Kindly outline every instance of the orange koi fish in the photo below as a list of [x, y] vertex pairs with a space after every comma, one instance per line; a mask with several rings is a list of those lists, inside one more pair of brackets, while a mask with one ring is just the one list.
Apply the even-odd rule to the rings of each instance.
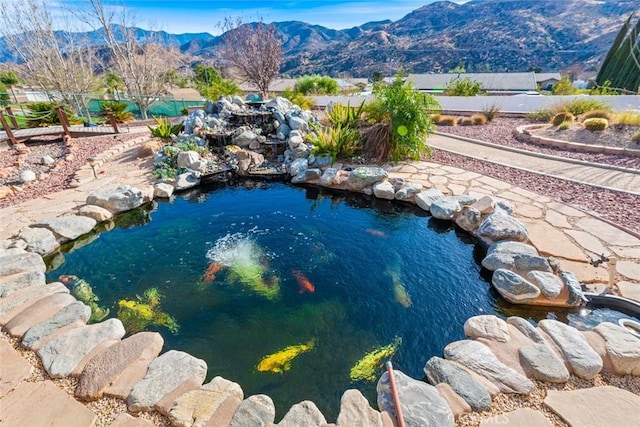
[[383, 238], [387, 238], [388, 236], [388, 234], [382, 231], [370, 228], [366, 229], [366, 232], [372, 235]]
[[216, 277], [216, 273], [217, 273], [223, 268], [222, 264], [220, 264], [216, 262], [212, 262], [208, 267], [205, 272], [203, 277], [205, 282], [212, 282]]
[[315, 288], [313, 284], [298, 270], [295, 270], [293, 273], [298, 283], [300, 291], [300, 293], [309, 292], [309, 293], [313, 293], [315, 292]]

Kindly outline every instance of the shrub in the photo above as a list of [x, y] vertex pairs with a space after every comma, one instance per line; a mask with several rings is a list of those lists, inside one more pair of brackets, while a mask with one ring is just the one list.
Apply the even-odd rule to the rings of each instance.
[[490, 105], [492, 106], [487, 106], [483, 107], [482, 113], [486, 118], [489, 121], [491, 121], [498, 116], [501, 110], [501, 106], [494, 104]]
[[564, 121], [558, 125], [556, 130], [559, 131], [561, 131], [569, 129], [571, 126], [571, 122], [569, 121]]
[[167, 140], [171, 138], [171, 135], [177, 135], [182, 129], [182, 122], [174, 124], [167, 118], [159, 119], [153, 116], [153, 118], [157, 125], [157, 127], [153, 128], [151, 126], [147, 126], [151, 132], [152, 136]]
[[437, 125], [442, 126], [454, 126], [456, 125], [458, 120], [456, 117], [447, 115], [442, 115], [444, 116], [439, 116], [439, 117], [435, 122]]
[[583, 122], [584, 128], [590, 131], [600, 131], [606, 129], [608, 126], [608, 120], [601, 118], [589, 118], [591, 119], [587, 119]]
[[[26, 104], [26, 108], [30, 111], [26, 118], [26, 125], [31, 128], [36, 127], [44, 127], [54, 125], [60, 125], [61, 123], [55, 110], [58, 105], [56, 102], [35, 102]], [[81, 123], [81, 121], [75, 116], [71, 110], [64, 106], [64, 111], [70, 123], [73, 124]]]
[[587, 97], [581, 97], [562, 103], [552, 106], [552, 110], [556, 113], [566, 111], [571, 113], [575, 116], [578, 116], [592, 110], [610, 110], [610, 107], [604, 102], [585, 96]]
[[315, 103], [313, 99], [307, 97], [302, 93], [290, 88], [288, 88], [283, 91], [282, 96], [290, 101], [295, 105], [297, 105], [301, 108], [307, 110], [311, 109]]
[[348, 103], [346, 106], [338, 103], [331, 106], [327, 114], [327, 118], [331, 126], [335, 126], [340, 125], [345, 128], [350, 128], [354, 129], [360, 126], [363, 120], [364, 108], [365, 102], [363, 101], [358, 108], [352, 107]]
[[463, 117], [458, 121], [458, 125], [463, 126], [473, 126], [474, 124], [474, 122], [472, 118], [470, 117]]
[[5, 106], [9, 105], [10, 101], [10, 98], [5, 85], [1, 82], [0, 83], [0, 106]]
[[536, 110], [531, 112], [527, 114], [527, 119], [532, 122], [536, 123], [543, 122], [550, 122], [554, 115], [555, 115], [553, 111], [549, 109], [543, 109], [541, 110]]
[[572, 83], [567, 75], [561, 77], [561, 80], [553, 86], [552, 91], [552, 95], [571, 95], [576, 93], [577, 89]]
[[483, 114], [475, 114], [471, 116], [471, 120], [472, 119], [474, 125], [486, 125], [488, 121], [487, 117]]
[[585, 122], [583, 121], [590, 118], [603, 118], [609, 120], [611, 120], [612, 116], [611, 112], [607, 110], [603, 110], [599, 109], [600, 110], [596, 110], [588, 111], [581, 115], [579, 118], [581, 122]]
[[640, 143], [640, 130], [639, 130], [635, 132], [632, 137], [632, 141], [636, 143]]
[[308, 95], [312, 94], [317, 95], [334, 94], [338, 94], [339, 88], [337, 81], [328, 76], [312, 75], [306, 75], [308, 76], [303, 76], [296, 80], [294, 90], [303, 94], [304, 95]]
[[360, 147], [359, 134], [355, 129], [344, 127], [340, 124], [335, 126], [326, 128], [316, 133], [315, 137], [312, 137], [312, 143], [314, 144], [313, 153], [320, 155], [331, 155], [334, 163], [338, 157], [352, 157]]
[[575, 121], [575, 117], [572, 113], [565, 111], [564, 112], [556, 113], [558, 114], [554, 115], [551, 121], [552, 125], [557, 126], [558, 126], [564, 122], [567, 122], [572, 123]]
[[450, 96], [476, 96], [481, 90], [481, 83], [477, 81], [471, 79], [467, 77], [462, 78], [457, 78], [452, 80], [447, 84], [443, 94]]
[[640, 113], [632, 111], [622, 111], [624, 112], [615, 113], [613, 118], [616, 123], [621, 125], [632, 126], [640, 126]]
[[108, 117], [108, 110], [112, 110], [111, 111], [117, 123], [123, 123], [134, 119], [133, 113], [126, 111], [128, 104], [124, 102], [114, 101], [105, 101], [100, 103], [100, 111], [99, 115], [102, 117]]

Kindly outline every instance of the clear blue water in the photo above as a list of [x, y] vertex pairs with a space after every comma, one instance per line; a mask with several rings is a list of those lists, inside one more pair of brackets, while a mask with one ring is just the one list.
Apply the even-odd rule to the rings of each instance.
[[[136, 211], [119, 218], [119, 226], [86, 245], [65, 254], [65, 262], [47, 275], [53, 281], [63, 274], [74, 274], [90, 283], [102, 306], [109, 307], [113, 316], [117, 315], [119, 299], [135, 300], [150, 288], [157, 288], [163, 296], [158, 307], [175, 319], [181, 328], [175, 335], [162, 325], [146, 328], [160, 332], [165, 340], [164, 350], [181, 349], [208, 362], [208, 378], [219, 375], [241, 384], [246, 396], [263, 392], [273, 397], [280, 418], [292, 404], [307, 399], [314, 401], [329, 420], [336, 420], [341, 395], [348, 388], [359, 388], [376, 408], [375, 381], [350, 381], [350, 369], [367, 353], [400, 337], [403, 341], [392, 359], [396, 368], [415, 378], [423, 378], [423, 365], [433, 355], [441, 356], [445, 344], [463, 338], [463, 323], [471, 316], [491, 313], [510, 315], [497, 299], [479, 265], [484, 250], [450, 223], [436, 221], [413, 206], [352, 195], [326, 193], [277, 183], [261, 183], [254, 187], [223, 187], [210, 192], [194, 192], [157, 205], [151, 212]], [[212, 259], [226, 256], [231, 249], [247, 252], [265, 269], [265, 283], [275, 283], [273, 277], [279, 277], [280, 290], [278, 299], [268, 299], [235, 280], [231, 268], [222, 268], [210, 284], [202, 278]], [[255, 368], [265, 355], [315, 339], [315, 347], [292, 360], [291, 369], [283, 373], [261, 372]], [[315, 286], [315, 292], [303, 292], [295, 276], [297, 270]], [[393, 290], [401, 283], [411, 303]], [[376, 380], [383, 371], [382, 366], [376, 370]]]

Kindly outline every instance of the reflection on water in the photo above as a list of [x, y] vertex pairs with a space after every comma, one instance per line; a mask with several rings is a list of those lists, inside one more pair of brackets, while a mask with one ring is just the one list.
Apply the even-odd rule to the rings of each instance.
[[[48, 275], [50, 281], [63, 274], [73, 274], [90, 282], [99, 302], [115, 316], [126, 303], [144, 314], [133, 327], [160, 332], [165, 340], [164, 350], [183, 350], [207, 361], [209, 378], [218, 375], [239, 383], [247, 396], [264, 392], [274, 399], [279, 420], [292, 404], [308, 399], [314, 401], [329, 420], [336, 420], [341, 394], [349, 388], [359, 388], [376, 407], [375, 382], [384, 370], [383, 362], [392, 357], [396, 368], [415, 378], [423, 378], [423, 365], [433, 355], [441, 356], [445, 344], [464, 338], [463, 325], [468, 317], [480, 314], [512, 315], [512, 307], [498, 300], [478, 262], [484, 252], [468, 235], [441, 221], [433, 220], [423, 211], [411, 205], [385, 201], [347, 193], [336, 194], [272, 183], [241, 187], [223, 187], [209, 193], [197, 191], [116, 219], [116, 229], [102, 233], [90, 244], [66, 254], [64, 263]], [[541, 309], [539, 319], [549, 315]]]
[[569, 325], [581, 330], [588, 330], [593, 328], [603, 322], [609, 322], [617, 325], [620, 319], [638, 320], [632, 317], [614, 310], [606, 308], [590, 308], [587, 307], [579, 309], [575, 312], [567, 314], [567, 320]]

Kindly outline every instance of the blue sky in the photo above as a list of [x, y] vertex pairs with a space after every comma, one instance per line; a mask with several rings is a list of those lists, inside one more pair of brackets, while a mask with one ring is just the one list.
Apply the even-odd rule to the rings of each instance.
[[[136, 11], [136, 16], [140, 18], [138, 26], [144, 28], [162, 29], [172, 33], [199, 32], [220, 33], [217, 24], [227, 17], [241, 17], [243, 21], [254, 21], [261, 17], [266, 22], [297, 20], [336, 29], [350, 28], [368, 22], [388, 19], [397, 20], [414, 10], [435, 0], [389, 0], [385, 1], [371, 0], [311, 0], [303, 1], [277, 0], [243, 1], [228, 0], [224, 1], [212, 0], [130, 0], [125, 2], [127, 7]], [[79, 4], [78, 0], [58, 0], [58, 3]], [[122, 4], [122, 1], [103, 0], [104, 4]]]

